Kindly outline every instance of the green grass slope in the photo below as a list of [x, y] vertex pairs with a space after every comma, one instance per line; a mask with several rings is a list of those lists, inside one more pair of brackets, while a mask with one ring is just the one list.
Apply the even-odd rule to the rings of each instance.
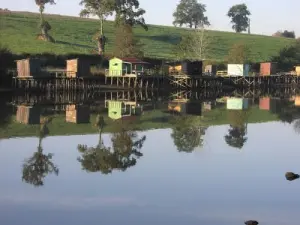
[[[12, 52], [17, 54], [24, 53], [36, 54], [43, 53], [51, 53], [61, 55], [76, 53], [87, 54], [92, 53], [96, 45], [92, 40], [92, 37], [98, 29], [99, 23], [97, 20], [55, 15], [46, 15], [46, 18], [50, 23], [52, 27], [51, 34], [57, 42], [55, 43], [47, 43], [36, 39], [36, 36], [39, 32], [38, 26], [39, 22], [39, 15], [34, 13], [18, 12], [12, 12], [8, 14], [0, 14], [0, 43], [9, 48]], [[288, 45], [292, 44], [294, 40], [283, 38], [273, 37], [258, 35], [238, 34], [231, 32], [208, 31], [208, 35], [210, 40], [210, 46], [211, 50], [208, 58], [218, 61], [222, 61], [227, 54], [229, 49], [234, 43], [241, 42], [247, 43], [250, 47], [252, 51], [251, 56], [252, 61], [258, 62], [268, 60], [273, 56], [277, 54], [280, 49]], [[150, 25], [148, 31], [144, 31], [142, 28], [138, 27], [134, 30], [136, 36], [139, 37], [144, 46], [145, 56], [148, 57], [170, 59], [174, 58], [172, 51], [174, 44], [178, 43], [180, 37], [183, 33], [188, 32], [188, 29], [184, 29], [172, 27]], [[108, 38], [107, 52], [111, 53], [114, 46], [114, 23], [108, 20], [105, 25], [105, 31]]]

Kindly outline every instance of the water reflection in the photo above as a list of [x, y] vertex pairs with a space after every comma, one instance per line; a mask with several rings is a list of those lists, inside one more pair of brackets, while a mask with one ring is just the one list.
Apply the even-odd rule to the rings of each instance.
[[[92, 97], [87, 95], [83, 98], [58, 96], [22, 96], [6, 103], [14, 103], [14, 111], [10, 112], [4, 129], [0, 130], [2, 139], [0, 143], [1, 156], [0, 171], [1, 186], [0, 191], [0, 223], [10, 225], [22, 223], [36, 225], [42, 220], [45, 225], [62, 223], [76, 225], [87, 223], [98, 224], [100, 219], [105, 224], [119, 224], [125, 221], [131, 224], [180, 224], [236, 225], [246, 223], [250, 219], [256, 219], [262, 224], [281, 224], [298, 225], [299, 189], [297, 174], [289, 174], [285, 179], [281, 179], [286, 171], [299, 171], [299, 136], [295, 133], [299, 128], [300, 111], [295, 98], [263, 95], [248, 96], [225, 94], [220, 96], [210, 93], [184, 95], [180, 93], [161, 94], [157, 93], [137, 93], [109, 92], [96, 94]], [[20, 180], [20, 163], [26, 158], [22, 172], [23, 181], [32, 185], [24, 185]], [[33, 155], [32, 150], [37, 144], [36, 135], [39, 141], [37, 150]], [[232, 151], [233, 147], [244, 151]], [[38, 190], [33, 187], [42, 186]]]
[[136, 164], [137, 158], [144, 155], [139, 151], [143, 146], [144, 141], [146, 140], [146, 135], [139, 139], [137, 133], [133, 131], [129, 131], [124, 127], [120, 127], [118, 132], [113, 133], [111, 139], [113, 146], [112, 148], [105, 146], [102, 140], [102, 134], [103, 128], [105, 124], [104, 118], [100, 115], [98, 115], [95, 123], [99, 131], [99, 141], [97, 147], [87, 147], [87, 145], [78, 145], [78, 150], [82, 155], [77, 159], [81, 164], [83, 169], [89, 172], [100, 172], [104, 174], [112, 173], [113, 170], [119, 170], [124, 171], [128, 168], [133, 166]]
[[44, 154], [42, 146], [42, 140], [49, 134], [49, 130], [48, 125], [52, 120], [52, 118], [44, 118], [46, 119], [42, 120], [39, 132], [39, 140], [37, 150], [33, 155], [33, 156], [28, 159], [26, 159], [24, 165], [23, 163], [22, 180], [37, 187], [38, 186], [43, 186], [44, 184], [44, 178], [49, 174], [53, 174], [58, 175], [59, 171], [58, 167], [54, 165], [54, 164], [51, 160], [53, 156], [53, 154], [52, 153]]

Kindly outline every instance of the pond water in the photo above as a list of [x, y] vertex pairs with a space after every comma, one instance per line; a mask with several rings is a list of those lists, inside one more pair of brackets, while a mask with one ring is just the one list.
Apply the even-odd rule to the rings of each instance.
[[[188, 101], [181, 98], [164, 101], [130, 101], [111, 99], [107, 102], [100, 98], [91, 103], [81, 103], [81, 106], [68, 103], [68, 107], [44, 101], [38, 102], [34, 105], [19, 99], [13, 98], [6, 101], [15, 105], [2, 105], [2, 116], [0, 132], [0, 224], [7, 225], [29, 224], [34, 225], [68, 224], [72, 225], [93, 224], [144, 224], [239, 225], [248, 220], [257, 220], [260, 224], [271, 225], [298, 225], [300, 206], [300, 180], [286, 181], [285, 172], [300, 173], [300, 136], [300, 110], [297, 106], [297, 98], [277, 99], [267, 97], [255, 99], [225, 98], [200, 101]], [[39, 123], [34, 117], [39, 117]]]

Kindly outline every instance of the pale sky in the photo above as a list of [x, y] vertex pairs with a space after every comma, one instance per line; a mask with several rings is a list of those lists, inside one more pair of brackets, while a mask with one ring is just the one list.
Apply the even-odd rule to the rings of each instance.
[[[278, 0], [246, 0], [242, 1], [238, 0], [204, 0], [202, 1], [198, 1], [207, 5], [207, 15], [211, 24], [210, 29], [226, 31], [232, 31], [231, 27], [230, 20], [226, 15], [229, 8], [235, 4], [246, 3], [252, 14], [251, 17], [251, 33], [271, 35], [278, 30], [294, 30], [299, 37], [300, 29], [295, 23], [300, 20], [300, 15], [299, 11], [300, 5], [300, 0], [289, 0], [281, 2]], [[147, 11], [145, 17], [147, 24], [172, 25], [173, 19], [172, 14], [180, 0], [140, 0], [140, 6]], [[46, 13], [77, 16], [81, 10], [81, 6], [79, 4], [80, 0], [56, 0], [57, 4], [52, 6], [48, 5], [46, 8]], [[6, 8], [17, 11], [24, 11], [39, 12], [34, 0], [0, 0], [0, 8]]]

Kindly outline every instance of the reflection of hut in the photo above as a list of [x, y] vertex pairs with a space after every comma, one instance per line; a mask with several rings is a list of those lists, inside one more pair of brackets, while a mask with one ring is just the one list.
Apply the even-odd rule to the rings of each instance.
[[300, 96], [295, 96], [294, 105], [296, 106], [300, 106]]
[[109, 76], [114, 76], [133, 75], [143, 75], [149, 64], [148, 62], [145, 62], [136, 58], [119, 58], [113, 57], [115, 58], [110, 59], [109, 64]]
[[277, 113], [281, 111], [281, 100], [278, 98], [271, 98], [270, 101], [270, 111], [273, 113]]
[[228, 98], [227, 101], [227, 109], [232, 110], [239, 110], [248, 109], [249, 102], [248, 99], [242, 98]]
[[215, 104], [211, 102], [203, 102], [203, 111], [211, 111], [215, 106]]
[[82, 123], [89, 123], [90, 121], [90, 111], [89, 106], [81, 105], [67, 105], [66, 110], [66, 122], [75, 123], [77, 124]]
[[17, 107], [16, 120], [20, 123], [33, 125], [31, 124], [40, 124], [40, 117], [41, 111], [40, 113], [40, 108], [35, 106], [19, 106]]
[[170, 63], [169, 66], [169, 74], [177, 74], [194, 75], [202, 75], [202, 68], [203, 62], [201, 61], [181, 61], [183, 62], [178, 62]]
[[259, 99], [259, 109], [264, 110], [270, 110], [270, 102], [271, 102], [269, 97], [263, 97]]
[[27, 58], [29, 59], [16, 60], [17, 64], [17, 76], [20, 77], [30, 77], [28, 76], [36, 77], [41, 75], [41, 64], [39, 59]]
[[77, 59], [79, 58], [75, 59], [67, 60], [67, 77], [79, 77], [90, 76], [91, 73], [90, 68], [91, 65], [89, 61], [84, 59]]
[[295, 72], [297, 76], [300, 76], [300, 66], [295, 66]]
[[260, 75], [262, 76], [266, 76], [273, 75], [277, 73], [277, 63], [271, 62], [265, 62], [260, 64]]
[[128, 117], [141, 115], [143, 111], [143, 107], [135, 102], [117, 101], [108, 101], [108, 115], [110, 118], [115, 120], [123, 118], [125, 119]]
[[202, 114], [202, 107], [201, 102], [190, 102], [176, 101], [172, 101], [168, 103], [168, 111], [171, 112], [175, 112], [183, 114], [192, 115], [196, 115], [201, 116]]

